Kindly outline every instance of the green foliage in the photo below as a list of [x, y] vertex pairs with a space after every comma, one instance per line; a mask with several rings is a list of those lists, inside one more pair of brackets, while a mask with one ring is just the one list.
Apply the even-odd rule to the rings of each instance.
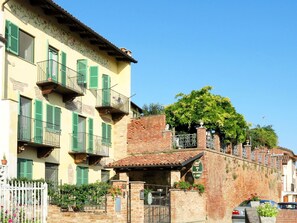
[[257, 125], [255, 128], [248, 130], [248, 135], [251, 139], [252, 148], [266, 147], [269, 149], [274, 147], [277, 146], [278, 138], [274, 130], [271, 125], [261, 127], [260, 125]]
[[164, 107], [158, 103], [152, 103], [148, 105], [146, 104], [144, 104], [142, 108], [143, 112], [143, 115], [146, 116], [153, 115], [164, 114]]
[[99, 205], [105, 200], [104, 195], [107, 194], [109, 189], [110, 189], [110, 185], [108, 183], [102, 182], [95, 182], [97, 183], [90, 184], [86, 184], [78, 186], [76, 185], [65, 184], [61, 186], [59, 186], [59, 190], [55, 191], [56, 192], [52, 194], [51, 198], [55, 203], [55, 204], [64, 208], [67, 207], [73, 207], [77, 210], [83, 210], [84, 205]]
[[260, 215], [258, 216], [267, 217], [276, 217], [278, 213], [278, 209], [277, 207], [272, 205], [273, 204], [266, 202], [268, 203], [261, 204], [261, 205], [257, 207], [257, 213]]
[[166, 107], [165, 108], [166, 119], [167, 123], [176, 128], [176, 131], [195, 132], [197, 127], [202, 120], [207, 129], [213, 130], [220, 135], [223, 142], [226, 143], [233, 143], [244, 142], [246, 139], [246, 132], [248, 128], [248, 125], [243, 116], [236, 112], [229, 99], [221, 96], [212, 94], [211, 91], [212, 87], [207, 86], [199, 90], [194, 90], [189, 94], [187, 95], [180, 93], [176, 95], [177, 102]]
[[204, 193], [205, 189], [204, 185], [200, 184], [192, 184], [188, 182], [184, 181], [178, 181], [180, 182], [175, 182], [174, 184], [174, 188], [178, 189], [187, 190], [195, 190], [199, 191], [200, 194]]

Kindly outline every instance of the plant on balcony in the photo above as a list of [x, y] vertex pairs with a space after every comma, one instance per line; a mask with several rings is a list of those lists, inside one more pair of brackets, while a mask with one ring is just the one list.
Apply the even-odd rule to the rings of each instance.
[[5, 153], [4, 153], [1, 161], [2, 165], [7, 165], [7, 161]]

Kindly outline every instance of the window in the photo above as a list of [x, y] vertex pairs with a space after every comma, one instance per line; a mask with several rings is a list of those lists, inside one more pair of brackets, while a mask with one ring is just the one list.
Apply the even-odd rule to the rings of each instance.
[[34, 38], [30, 35], [19, 29], [19, 27], [9, 21], [6, 21], [6, 26], [5, 33], [7, 41], [6, 48], [8, 51], [14, 54], [19, 56], [27, 61], [31, 62], [32, 64], [34, 61]]
[[93, 153], [94, 145], [93, 127], [93, 120], [94, 119], [90, 118], [88, 120], [88, 144], [89, 142], [88, 151], [89, 153]]
[[86, 139], [86, 118], [78, 115], [78, 114], [74, 112], [72, 116], [72, 150], [76, 152], [87, 152], [85, 151], [86, 145], [85, 147]]
[[18, 158], [17, 163], [17, 178], [26, 178], [31, 180], [32, 179], [33, 165], [33, 161], [31, 160], [26, 159], [22, 159]]
[[78, 84], [86, 84], [87, 82], [87, 60], [85, 59], [79, 59], [81, 60], [77, 60], [77, 68], [78, 78], [77, 76], [78, 80]]
[[61, 109], [57, 107], [55, 107], [51, 105], [47, 104], [47, 125], [46, 123], [47, 129], [58, 131], [60, 131], [61, 115]]
[[46, 163], [45, 164], [45, 180], [46, 182], [50, 182], [54, 187], [58, 186], [58, 164]]
[[77, 166], [76, 171], [76, 185], [88, 184], [88, 167], [85, 167]]
[[110, 146], [111, 144], [111, 125], [104, 123], [102, 123], [102, 144], [105, 145]]
[[110, 177], [110, 171], [108, 170], [101, 170], [101, 182], [108, 182], [108, 181]]
[[102, 79], [102, 105], [105, 106], [109, 106], [110, 104], [110, 96], [111, 92], [110, 88], [111, 82], [110, 76], [109, 76], [105, 74], [103, 74]]

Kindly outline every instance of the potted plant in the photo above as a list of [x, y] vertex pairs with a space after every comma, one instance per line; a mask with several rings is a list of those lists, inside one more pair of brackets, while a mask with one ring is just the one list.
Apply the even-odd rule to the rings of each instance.
[[252, 207], [256, 207], [260, 205], [260, 199], [258, 195], [256, 194], [258, 193], [251, 194], [251, 197], [249, 198], [251, 206]]
[[276, 217], [278, 213], [278, 208], [270, 203], [269, 202], [265, 202], [267, 203], [262, 204], [257, 207], [257, 212], [260, 218], [261, 222], [262, 223], [276, 223]]
[[3, 157], [1, 161], [2, 165], [7, 165], [7, 161], [5, 153], [4, 152]]

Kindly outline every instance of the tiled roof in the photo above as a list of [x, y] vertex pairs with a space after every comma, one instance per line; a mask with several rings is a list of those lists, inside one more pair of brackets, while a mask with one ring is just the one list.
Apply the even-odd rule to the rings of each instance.
[[149, 167], [181, 167], [199, 158], [204, 154], [202, 152], [196, 151], [191, 150], [191, 151], [182, 150], [182, 151], [173, 152], [169, 153], [162, 153], [146, 154], [130, 156], [106, 165], [106, 168], [116, 168], [114, 169], [122, 168], [126, 168]]

